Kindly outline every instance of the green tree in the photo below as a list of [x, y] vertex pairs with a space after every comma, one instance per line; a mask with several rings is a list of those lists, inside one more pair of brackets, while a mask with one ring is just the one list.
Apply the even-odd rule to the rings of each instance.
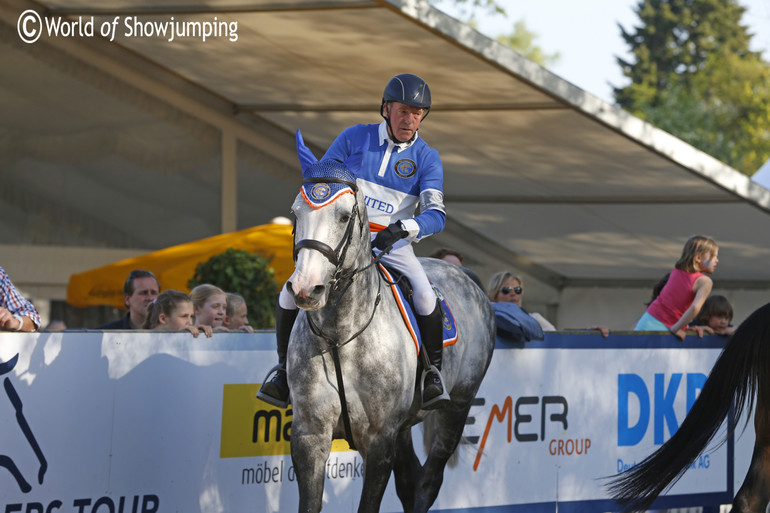
[[[494, 38], [499, 42], [513, 49], [533, 61], [543, 66], [553, 64], [558, 61], [560, 57], [559, 53], [547, 54], [538, 46], [533, 43], [538, 35], [528, 29], [524, 20], [520, 20], [514, 23], [512, 33], [499, 34]], [[478, 29], [477, 15], [479, 11], [483, 11], [490, 16], [501, 16], [507, 19], [507, 13], [497, 0], [430, 0], [432, 4], [439, 6], [444, 3], [453, 3], [457, 9], [462, 20], [473, 28]]]
[[437, 6], [445, 2], [454, 4], [458, 9], [461, 15], [467, 22], [472, 24], [476, 19], [476, 15], [479, 10], [486, 11], [486, 13], [494, 16], [499, 15], [505, 17], [506, 13], [504, 9], [497, 0], [428, 0], [433, 4]]
[[187, 284], [191, 288], [204, 283], [212, 284], [227, 292], [234, 292], [243, 296], [247, 305], [249, 324], [253, 327], [259, 329], [272, 327], [276, 324], [274, 318], [277, 293], [277, 285], [273, 277], [275, 273], [267, 258], [246, 251], [229, 248], [223, 253], [213, 256], [208, 261], [197, 264], [194, 276]]
[[496, 37], [497, 41], [515, 50], [531, 60], [543, 66], [547, 66], [556, 63], [560, 57], [560, 53], [547, 54], [538, 46], [534, 44], [537, 35], [528, 29], [524, 20], [519, 20], [513, 24], [513, 31], [509, 34], [501, 34]]
[[622, 36], [630, 48], [634, 60], [617, 59], [625, 76], [631, 80], [628, 86], [613, 89], [616, 102], [627, 110], [747, 174], [753, 174], [770, 156], [770, 89], [768, 82], [770, 67], [757, 52], [749, 51], [751, 36], [740, 22], [746, 9], [733, 0], [640, 0], [636, 11], [642, 23], [629, 32], [620, 26]]

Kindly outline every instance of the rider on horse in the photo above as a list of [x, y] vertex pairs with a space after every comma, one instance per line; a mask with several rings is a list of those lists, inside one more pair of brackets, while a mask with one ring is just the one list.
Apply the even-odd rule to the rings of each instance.
[[[375, 234], [371, 243], [376, 252], [389, 252], [381, 258], [384, 263], [404, 274], [411, 281], [416, 318], [429, 361], [437, 370], [441, 369], [443, 345], [442, 313], [435, 293], [410, 243], [439, 232], [445, 227], [446, 216], [443, 201], [443, 169], [438, 153], [417, 135], [420, 122], [428, 115], [431, 105], [430, 89], [424, 80], [414, 74], [399, 74], [390, 79], [384, 90], [380, 112], [385, 121], [378, 124], [352, 126], [343, 131], [335, 140], [323, 158], [343, 161], [367, 141], [371, 141], [364, 155], [362, 170], [357, 182], [365, 197], [371, 232]], [[279, 364], [273, 377], [262, 385], [257, 397], [273, 405], [285, 408], [289, 402], [289, 390], [286, 373], [286, 357], [289, 339], [298, 310], [285, 285], [280, 293], [276, 313], [276, 329]], [[424, 409], [440, 408], [448, 401], [440, 372], [430, 371], [424, 378], [422, 403]], [[413, 215], [419, 205], [419, 215]]]

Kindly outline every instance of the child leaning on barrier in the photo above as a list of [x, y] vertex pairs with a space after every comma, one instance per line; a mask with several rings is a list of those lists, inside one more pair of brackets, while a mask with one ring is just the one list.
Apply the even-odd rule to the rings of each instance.
[[211, 284], [201, 284], [192, 289], [190, 295], [194, 309], [195, 323], [210, 326], [217, 331], [230, 331], [224, 325], [226, 314], [227, 297], [225, 292], [221, 289]]
[[244, 298], [240, 294], [234, 293], [226, 293], [227, 298], [226, 313], [224, 324], [230, 331], [240, 331], [253, 333], [254, 329], [249, 325], [247, 304]]
[[[649, 306], [636, 325], [635, 331], [669, 331], [683, 341], [686, 336], [686, 329], [689, 323], [696, 318], [713, 287], [713, 283], [709, 275], [713, 273], [718, 263], [718, 245], [714, 240], [703, 236], [693, 236], [686, 242], [681, 255], [659, 295]], [[701, 337], [704, 330], [699, 325], [694, 328]]]
[[212, 330], [210, 326], [204, 325], [193, 325], [193, 305], [189, 296], [182, 292], [170, 289], [161, 293], [153, 302], [148, 305], [146, 319], [142, 329], [175, 331], [187, 330], [196, 338], [201, 331], [208, 337], [212, 337]]
[[696, 325], [707, 327], [715, 334], [731, 336], [735, 332], [735, 327], [731, 325], [734, 313], [733, 308], [729, 301], [725, 296], [719, 295], [711, 295], [706, 300], [694, 323]]

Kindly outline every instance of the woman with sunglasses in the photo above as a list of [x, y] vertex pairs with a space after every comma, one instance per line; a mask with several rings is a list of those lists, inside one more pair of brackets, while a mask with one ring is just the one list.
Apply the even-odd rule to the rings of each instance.
[[[508, 271], [502, 271], [493, 275], [489, 282], [487, 290], [487, 294], [491, 302], [510, 302], [522, 307], [523, 283], [521, 278]], [[526, 312], [535, 319], [544, 331], [556, 331], [556, 327], [538, 313], [534, 313]]]

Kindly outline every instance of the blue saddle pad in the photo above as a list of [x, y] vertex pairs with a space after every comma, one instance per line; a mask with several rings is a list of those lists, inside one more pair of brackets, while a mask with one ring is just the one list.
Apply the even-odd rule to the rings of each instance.
[[[392, 284], [390, 287], [401, 313], [402, 318], [414, 341], [418, 354], [421, 346], [421, 337], [412, 305], [405, 297], [400, 285]], [[440, 302], [442, 313], [443, 335], [443, 346], [455, 344], [458, 339], [458, 332], [456, 322], [447, 301], [441, 297]], [[395, 281], [393, 275], [390, 271], [380, 264], [380, 269], [391, 284]], [[403, 284], [405, 277], [397, 282]]]

